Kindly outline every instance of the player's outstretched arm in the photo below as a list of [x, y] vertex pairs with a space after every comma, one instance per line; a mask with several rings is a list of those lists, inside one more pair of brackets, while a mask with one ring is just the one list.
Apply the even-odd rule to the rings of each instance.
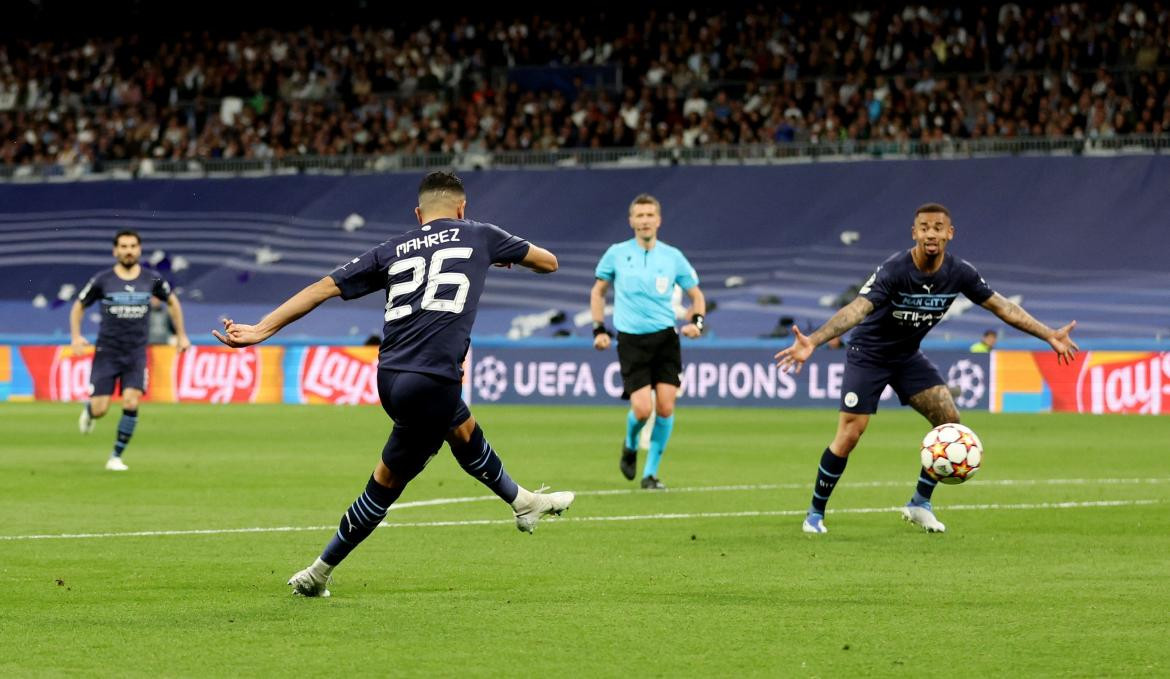
[[178, 351], [182, 352], [190, 348], [191, 343], [185, 331], [184, 319], [181, 305], [176, 295], [172, 293], [168, 297], [167, 302], [169, 315], [175, 330]]
[[604, 327], [605, 309], [605, 300], [609, 285], [608, 281], [597, 278], [594, 282], [590, 292], [590, 307], [594, 330], [593, 346], [598, 350], [608, 349], [612, 341], [611, 333]]
[[258, 323], [254, 325], [237, 324], [230, 319], [224, 319], [224, 333], [215, 330], [211, 333], [221, 342], [232, 347], [243, 347], [260, 343], [284, 327], [305, 315], [330, 298], [338, 296], [342, 293], [333, 278], [328, 275], [303, 289], [267, 315]]
[[802, 333], [797, 325], [793, 323], [792, 328], [794, 335], [794, 339], [791, 346], [775, 354], [774, 357], [780, 370], [785, 371], [792, 370], [796, 373], [800, 372], [804, 364], [811, 356], [817, 345], [807, 336]]
[[550, 251], [535, 245], [530, 244], [529, 249], [524, 259], [519, 262], [521, 265], [538, 273], [551, 273], [556, 271], [559, 265], [556, 256]]
[[981, 305], [993, 313], [1006, 323], [1047, 342], [1058, 355], [1058, 363], [1071, 363], [1080, 347], [1069, 337], [1076, 324], [1075, 320], [1058, 329], [1054, 330], [1036, 319], [1020, 306], [998, 293], [995, 293]]
[[866, 298], [858, 296], [849, 304], [841, 308], [823, 325], [810, 335], [805, 336], [794, 323], [793, 330], [795, 337], [792, 345], [773, 356], [781, 370], [793, 369], [797, 373], [812, 354], [816, 347], [834, 337], [840, 336], [858, 324], [873, 311], [873, 304]]
[[75, 301], [71, 307], [69, 320], [70, 324], [71, 338], [71, 347], [74, 353], [79, 353], [89, 342], [84, 336], [81, 331], [81, 325], [84, 312], [84, 308], [80, 301]]

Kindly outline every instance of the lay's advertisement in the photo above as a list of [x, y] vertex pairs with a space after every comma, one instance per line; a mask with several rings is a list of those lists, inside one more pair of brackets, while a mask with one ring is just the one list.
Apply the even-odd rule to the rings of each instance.
[[[236, 350], [225, 347], [195, 346], [181, 353], [171, 346], [150, 346], [147, 351], [147, 373], [145, 401], [169, 402], [240, 403], [280, 403], [283, 381], [281, 360], [284, 347], [252, 347]], [[84, 401], [89, 395], [93, 347], [76, 354], [69, 346], [0, 346], [0, 400]]]
[[[994, 351], [989, 358], [957, 352], [938, 352], [932, 356], [951, 385], [959, 388], [961, 408], [1010, 413], [1069, 412], [1092, 414], [1170, 414], [1170, 352], [1086, 351], [1071, 364], [1062, 366], [1051, 351]], [[171, 346], [148, 347], [147, 402], [274, 403], [326, 405], [377, 405], [377, 347], [318, 345], [262, 346], [235, 350], [219, 346], [199, 345], [181, 353]], [[538, 352], [519, 346], [482, 351], [476, 362], [470, 354], [465, 365], [464, 399], [506, 403], [614, 403], [620, 388], [614, 365], [588, 364], [594, 353], [568, 347]], [[833, 407], [839, 395], [833, 392], [833, 374], [838, 377], [844, 362], [810, 366], [797, 382], [792, 376], [768, 375], [769, 360], [736, 372], [741, 363], [729, 363], [724, 386], [716, 359], [749, 361], [755, 355], [733, 356], [736, 351], [710, 347], [689, 352], [681, 397], [703, 405], [789, 407]], [[0, 345], [0, 401], [84, 401], [89, 395], [93, 348], [75, 354], [67, 345]], [[748, 378], [757, 373], [762, 375], [759, 385]]]
[[[159, 402], [332, 404], [337, 405], [375, 405], [379, 403], [377, 391], [377, 346], [256, 346], [238, 349], [212, 345], [195, 345], [183, 353], [168, 345], [148, 346], [146, 392], [142, 400]], [[22, 346], [0, 345], [0, 401], [84, 401], [89, 395], [93, 348], [88, 347], [76, 354], [69, 346], [41, 345]]]
[[1112, 413], [1143, 414], [1170, 414], [1170, 352], [1089, 351], [1080, 353], [1071, 364], [1059, 365], [1055, 352], [1047, 351], [998, 351], [993, 354], [991, 412], [1069, 412], [1099, 414]]

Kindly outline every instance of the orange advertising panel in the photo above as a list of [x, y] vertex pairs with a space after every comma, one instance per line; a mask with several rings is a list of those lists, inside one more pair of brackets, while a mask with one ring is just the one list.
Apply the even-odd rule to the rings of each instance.
[[93, 357], [93, 347], [88, 347], [76, 355], [69, 346], [22, 346], [16, 348], [31, 378], [34, 399], [39, 400], [68, 401], [84, 401], [89, 395], [91, 369]]
[[150, 389], [155, 400], [179, 402], [232, 403], [280, 403], [283, 379], [281, 363], [284, 348], [279, 346], [236, 349], [218, 346], [194, 346], [182, 353], [169, 346], [151, 346], [151, 365], [158, 368], [151, 373]]
[[1060, 365], [1054, 352], [996, 351], [994, 357], [994, 389], [992, 407], [993, 412], [1037, 412], [1042, 411], [1092, 413], [1170, 414], [1170, 352], [1142, 352], [1094, 351], [1081, 353], [1072, 364]]

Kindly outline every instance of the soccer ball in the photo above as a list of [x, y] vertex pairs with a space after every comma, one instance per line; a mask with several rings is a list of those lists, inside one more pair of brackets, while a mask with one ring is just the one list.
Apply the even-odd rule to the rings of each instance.
[[983, 446], [977, 435], [969, 428], [961, 424], [947, 423], [936, 427], [926, 434], [922, 442], [921, 451], [922, 464], [932, 478], [947, 484], [960, 484], [972, 477], [980, 468], [983, 455]]

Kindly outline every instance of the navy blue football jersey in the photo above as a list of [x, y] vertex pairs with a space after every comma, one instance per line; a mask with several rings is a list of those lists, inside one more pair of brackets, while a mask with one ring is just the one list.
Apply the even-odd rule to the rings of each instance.
[[146, 346], [148, 337], [148, 319], [150, 308], [150, 297], [155, 297], [165, 302], [172, 293], [170, 284], [155, 270], [141, 265], [138, 277], [131, 280], [123, 279], [116, 275], [113, 269], [107, 269], [94, 275], [78, 294], [77, 299], [83, 306], [87, 307], [100, 300], [102, 316], [96, 346], [119, 351], [140, 350]]
[[354, 299], [378, 290], [386, 294], [383, 335], [379, 353], [379, 368], [437, 375], [455, 380], [462, 379], [462, 365], [470, 343], [470, 335], [488, 269], [494, 263], [518, 263], [526, 256], [530, 245], [526, 240], [513, 236], [495, 225], [467, 220], [439, 219], [386, 241], [335, 269], [330, 275], [339, 287], [343, 299]]
[[939, 271], [932, 274], [923, 273], [914, 264], [910, 250], [891, 255], [860, 288], [859, 295], [873, 303], [874, 309], [853, 331], [850, 337], [850, 346], [869, 353], [887, 357], [903, 357], [917, 352], [922, 339], [942, 318], [960, 293], [977, 305], [984, 302], [995, 293], [970, 263], [946, 253]]

